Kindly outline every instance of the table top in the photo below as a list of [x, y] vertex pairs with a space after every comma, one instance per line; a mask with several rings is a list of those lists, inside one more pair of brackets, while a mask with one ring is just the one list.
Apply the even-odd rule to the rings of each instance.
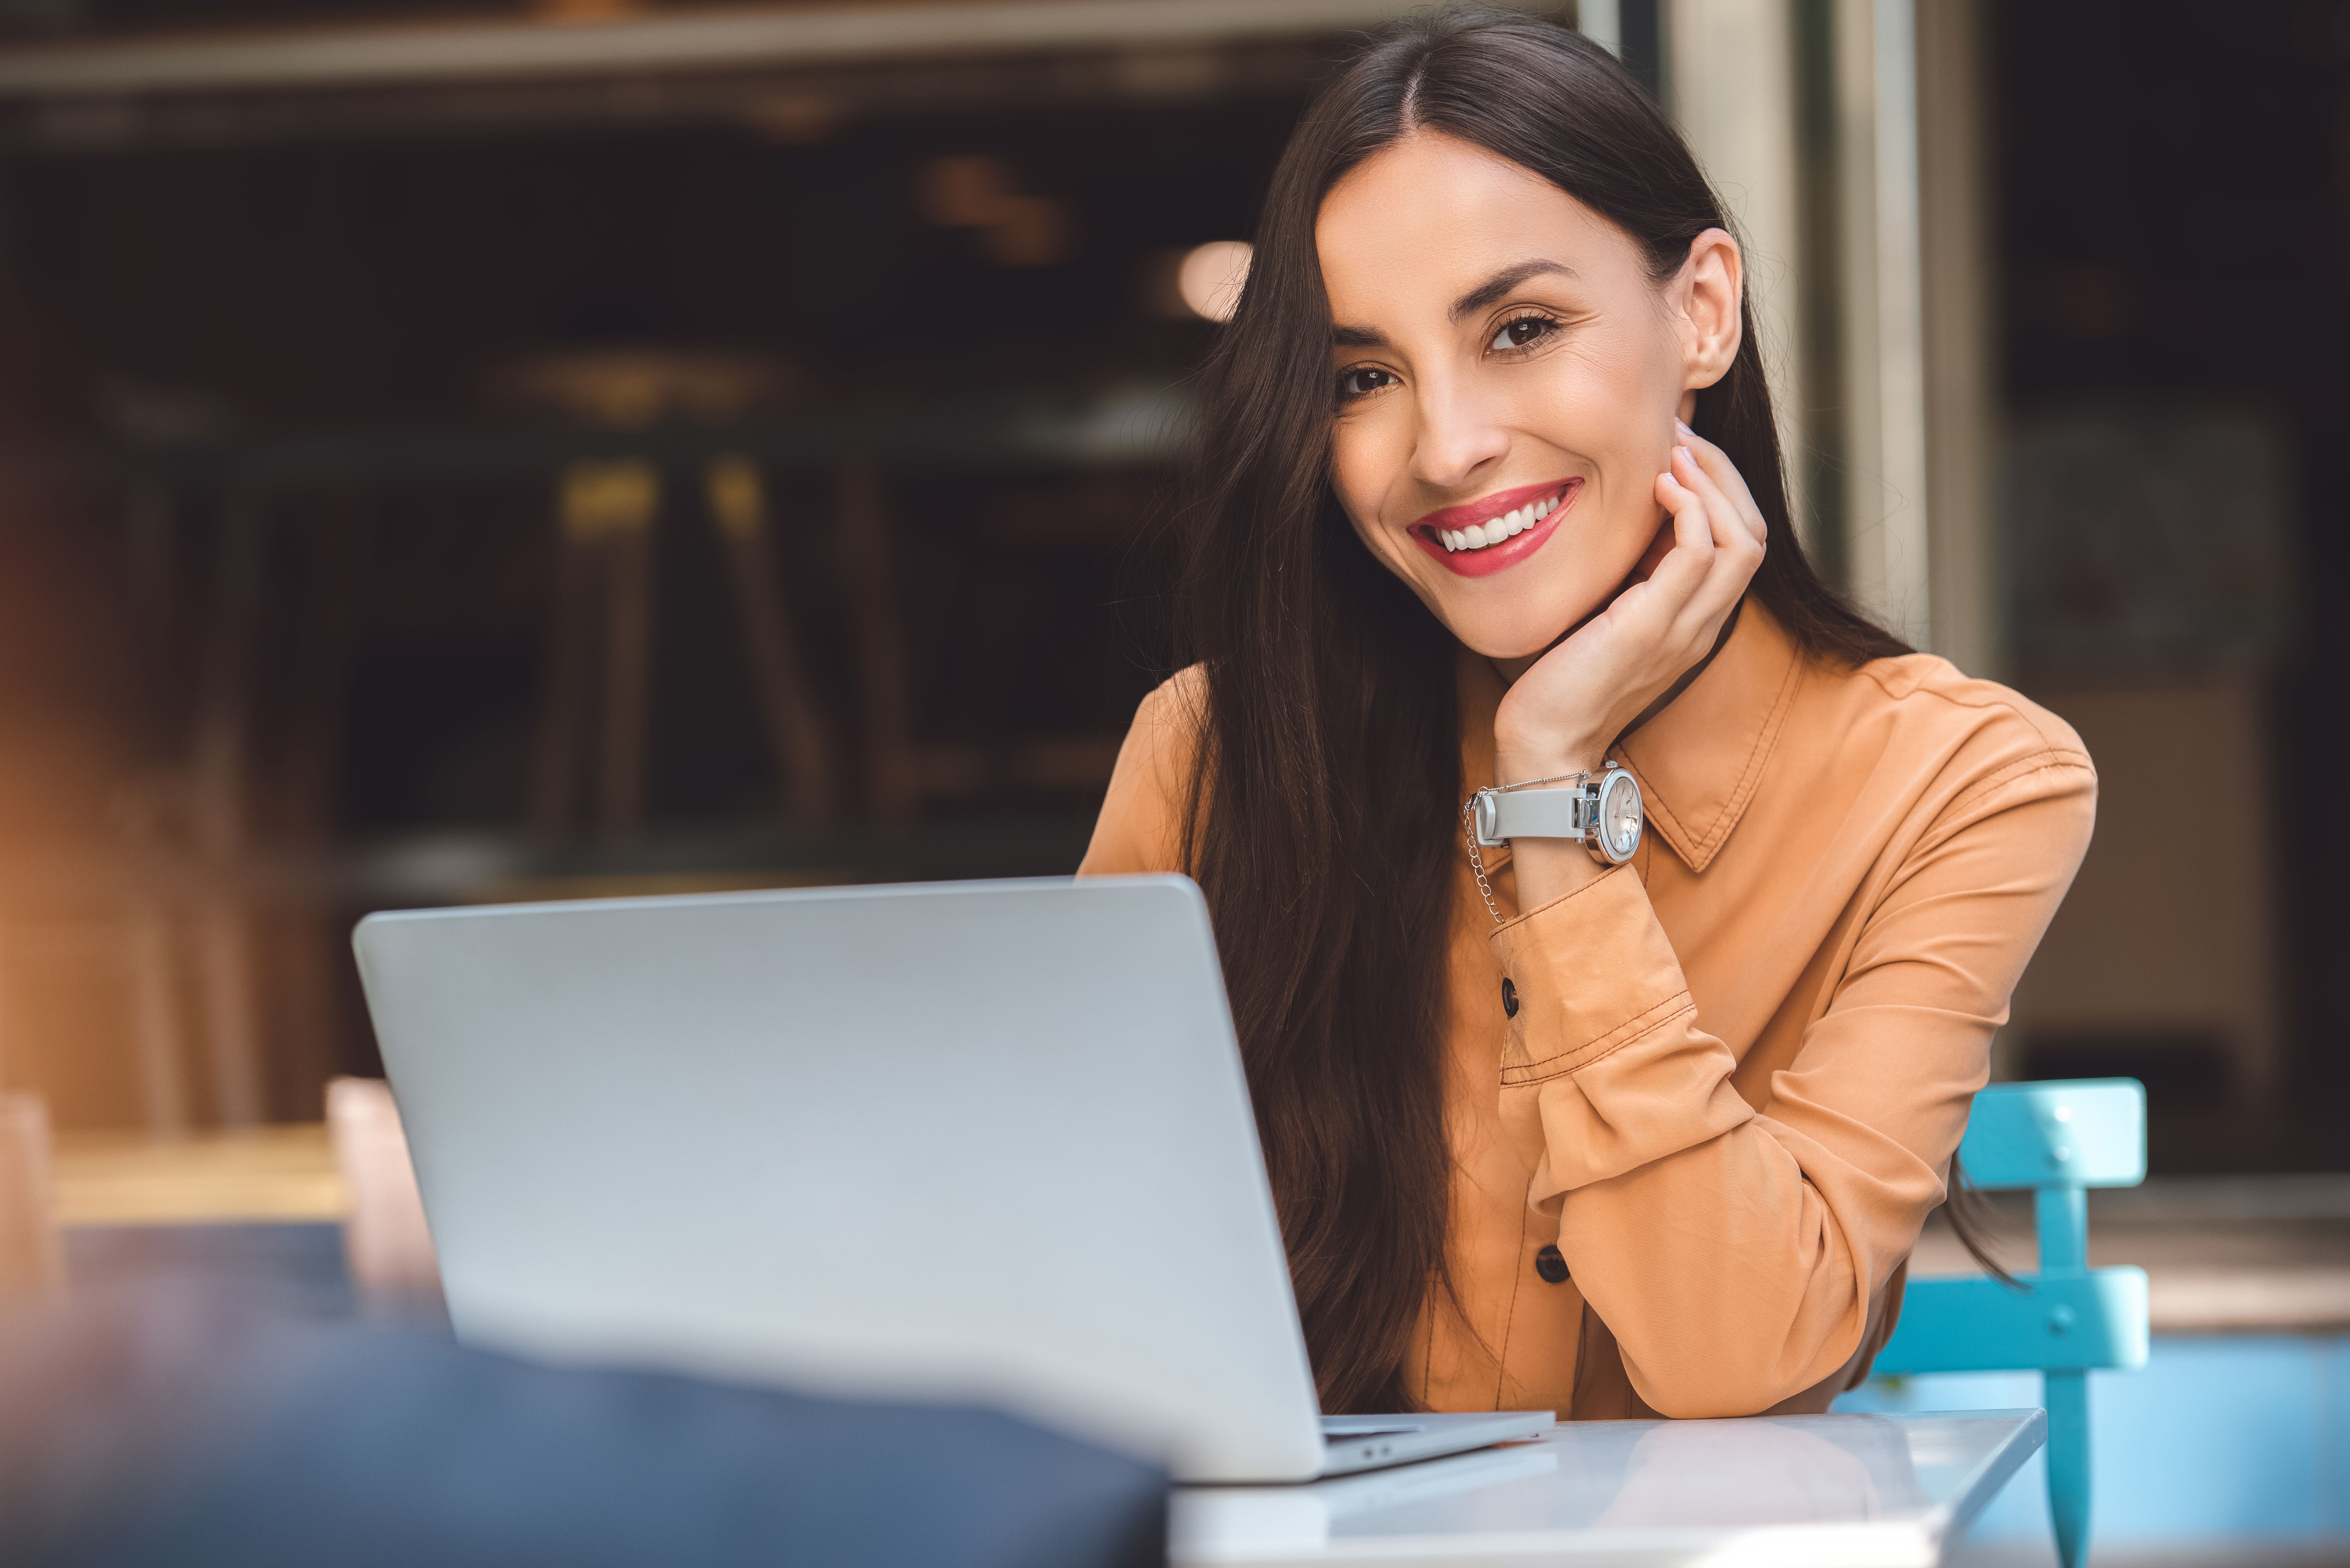
[[1235, 1568], [1242, 1564], [1560, 1563], [1623, 1568], [1705, 1563], [1708, 1568], [1932, 1568], [1972, 1518], [2044, 1440], [2044, 1415], [2034, 1409], [1910, 1416], [1835, 1415], [1727, 1420], [1569, 1423], [1544, 1439], [1299, 1486], [1179, 1488], [1170, 1535], [1175, 1563]]

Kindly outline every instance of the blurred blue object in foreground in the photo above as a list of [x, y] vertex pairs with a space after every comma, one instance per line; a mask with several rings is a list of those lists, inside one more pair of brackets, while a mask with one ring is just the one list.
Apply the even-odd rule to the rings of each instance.
[[0, 1319], [0, 1561], [45, 1568], [114, 1568], [306, 1565], [635, 1564], [924, 1564], [931, 1568], [1108, 1568], [1164, 1562], [1166, 1479], [1152, 1468], [991, 1411], [845, 1403], [651, 1373], [556, 1368], [470, 1350], [430, 1331], [285, 1318], [233, 1291], [200, 1288], [73, 1296], [53, 1307]]

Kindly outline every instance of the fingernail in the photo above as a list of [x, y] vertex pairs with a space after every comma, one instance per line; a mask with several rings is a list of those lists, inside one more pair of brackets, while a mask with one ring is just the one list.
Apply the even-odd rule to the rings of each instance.
[[1677, 430], [1686, 435], [1694, 437], [1695, 432], [1688, 424], [1677, 418], [1674, 422]]
[[1680, 456], [1694, 462], [1693, 454], [1686, 445], [1676, 445], [1675, 452]]

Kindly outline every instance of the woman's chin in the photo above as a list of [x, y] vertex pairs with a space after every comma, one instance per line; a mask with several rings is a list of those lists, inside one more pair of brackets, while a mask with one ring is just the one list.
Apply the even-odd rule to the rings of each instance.
[[1478, 579], [1431, 582], [1422, 596], [1458, 640], [1473, 652], [1496, 660], [1522, 660], [1542, 654], [1617, 597], [1635, 553], [1597, 552], [1591, 535], [1571, 535], [1563, 529], [1534, 557], [1508, 570]]
[[1449, 614], [1441, 617], [1456, 639], [1472, 652], [1495, 660], [1506, 661], [1532, 658], [1547, 649], [1588, 615], [1588, 611], [1562, 618], [1555, 608], [1511, 613], [1501, 607], [1481, 606], [1474, 612]]

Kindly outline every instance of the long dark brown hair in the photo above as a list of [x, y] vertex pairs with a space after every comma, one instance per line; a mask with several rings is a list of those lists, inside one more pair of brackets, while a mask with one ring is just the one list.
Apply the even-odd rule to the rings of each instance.
[[[1347, 170], [1422, 128], [1456, 136], [1539, 173], [1627, 233], [1660, 282], [1677, 271], [1699, 234], [1728, 225], [1722, 208], [1679, 136], [1636, 79], [1606, 52], [1566, 28], [1520, 15], [1450, 12], [1406, 20], [1370, 43], [1305, 113], [1274, 172], [1243, 296], [1204, 371], [1194, 492], [1180, 523], [1186, 559], [1177, 600], [1182, 652], [1206, 674], [1201, 738], [1182, 853], [1210, 901], [1310, 1350], [1326, 1409], [1411, 1409], [1400, 1370], [1414, 1323], [1432, 1288], [1444, 1288], [1450, 1163], [1442, 1116], [1441, 1024], [1462, 789], [1453, 638], [1359, 543], [1337, 504], [1327, 468], [1334, 397], [1329, 316], [1313, 233], [1322, 199]], [[1748, 311], [1742, 345], [1726, 377], [1697, 396], [1693, 425], [1733, 461], [1771, 526], [1770, 550], [1750, 590], [1810, 656], [1846, 665], [1909, 650], [1856, 611], [1814, 572], [1791, 528], [1770, 395]]]

